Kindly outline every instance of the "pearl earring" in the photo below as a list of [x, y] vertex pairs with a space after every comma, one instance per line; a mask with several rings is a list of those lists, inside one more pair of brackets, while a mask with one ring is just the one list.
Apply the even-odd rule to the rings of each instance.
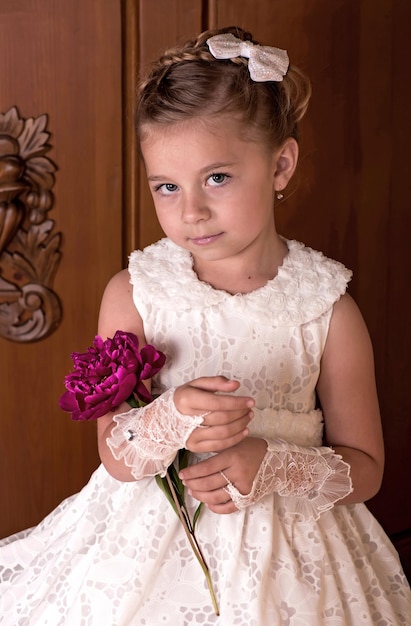
[[276, 194], [276, 195], [277, 200], [281, 200], [285, 197], [284, 196], [281, 192], [281, 190], [279, 190]]

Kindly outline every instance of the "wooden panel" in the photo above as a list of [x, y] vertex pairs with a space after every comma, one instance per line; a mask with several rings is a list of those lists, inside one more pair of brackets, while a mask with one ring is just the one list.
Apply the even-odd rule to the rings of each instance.
[[[202, 31], [202, 0], [140, 0], [139, 30], [140, 34], [139, 57], [142, 70], [153, 60], [157, 58], [164, 50], [177, 44], [183, 43]], [[164, 235], [155, 215], [150, 192], [146, 180], [144, 168], [141, 164], [139, 175], [140, 194], [139, 233], [138, 239], [139, 247], [143, 247], [157, 240]]]
[[57, 331], [45, 340], [32, 344], [20, 345], [0, 339], [0, 393], [2, 404], [0, 423], [0, 537], [36, 523], [60, 501], [83, 486], [98, 462], [94, 424], [76, 424], [58, 408], [58, 399], [63, 390], [63, 378], [71, 367], [70, 351], [85, 350], [95, 335], [99, 305], [104, 286], [110, 276], [121, 268], [121, 5], [119, 0], [72, 0], [65, 2], [50, 0], [2, 0], [0, 4], [0, 111], [5, 112], [15, 104], [24, 118], [48, 113], [51, 149], [48, 156], [56, 163], [55, 205], [50, 214], [57, 230], [63, 233], [62, 258], [54, 283], [54, 289], [62, 301], [63, 319]]
[[294, 0], [215, 0], [209, 3], [209, 22], [220, 27], [236, 24], [250, 30], [257, 39], [288, 50], [292, 61], [307, 71], [313, 83], [312, 105], [302, 126], [301, 163], [292, 194], [277, 210], [277, 224], [280, 232], [303, 241], [342, 261], [355, 271], [350, 291], [359, 304], [370, 330], [375, 350], [377, 374], [385, 435], [387, 459], [383, 490], [369, 504], [389, 533], [411, 529], [411, 500], [404, 497], [403, 488], [411, 443], [410, 402], [408, 389], [410, 378], [410, 294], [408, 283], [411, 266], [411, 248], [407, 240], [410, 228], [409, 197], [409, 170], [410, 120], [407, 108], [410, 100], [409, 65], [411, 43], [407, 30], [411, 17], [411, 4], [406, 0], [380, 0], [377, 4], [372, 0], [308, 0], [301, 2]]
[[[408, 538], [401, 536], [398, 546], [404, 559], [408, 559], [408, 575], [411, 582], [411, 506], [408, 487], [411, 474], [409, 463], [411, 443], [411, 404], [409, 387], [411, 379], [411, 326], [410, 322], [411, 296], [409, 285], [411, 273], [411, 249], [409, 237], [411, 223], [410, 208], [411, 193], [409, 155], [411, 140], [411, 119], [409, 113], [409, 103], [411, 99], [411, 85], [408, 78], [411, 54], [411, 44], [408, 27], [411, 22], [411, 5], [406, 0], [393, 2], [391, 42], [392, 60], [389, 70], [391, 76], [390, 103], [386, 125], [378, 129], [378, 136], [385, 132], [390, 136], [388, 193], [386, 230], [387, 286], [387, 297], [384, 303], [384, 318], [381, 329], [373, 331], [381, 342], [379, 356], [384, 368], [379, 364], [379, 384], [385, 428], [385, 435], [388, 457], [383, 491], [375, 502], [379, 516], [387, 527], [396, 531], [408, 530]], [[376, 256], [374, 265], [375, 289], [380, 281], [380, 260]], [[375, 142], [374, 160], [383, 157], [383, 149]], [[381, 339], [385, 333], [385, 343]], [[378, 75], [375, 84], [379, 84]]]

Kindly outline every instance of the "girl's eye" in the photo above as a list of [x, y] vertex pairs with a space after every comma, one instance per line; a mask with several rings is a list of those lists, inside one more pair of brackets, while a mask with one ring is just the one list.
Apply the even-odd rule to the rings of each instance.
[[159, 192], [163, 195], [170, 195], [176, 192], [178, 189], [177, 185], [170, 183], [166, 183], [156, 186], [154, 189], [155, 192]]
[[217, 186], [221, 185], [227, 181], [230, 178], [229, 175], [222, 173], [214, 173], [209, 177], [208, 182], [211, 186]]

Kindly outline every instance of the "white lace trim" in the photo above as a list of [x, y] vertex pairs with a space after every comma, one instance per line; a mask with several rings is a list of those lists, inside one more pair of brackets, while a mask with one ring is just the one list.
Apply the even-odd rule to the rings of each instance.
[[318, 519], [322, 513], [332, 508], [337, 502], [351, 493], [353, 489], [350, 474], [350, 466], [337, 454], [330, 447], [304, 448], [281, 440], [271, 441], [267, 440], [268, 448], [249, 494], [243, 496], [230, 482], [225, 489], [239, 510], [245, 508], [259, 501], [267, 495], [275, 494], [274, 501], [278, 510], [284, 502], [284, 517], [292, 518], [296, 516], [305, 521]]
[[180, 413], [175, 406], [173, 398], [175, 389], [172, 388], [143, 408], [134, 408], [127, 412], [113, 416], [116, 426], [112, 429], [110, 437], [106, 441], [115, 459], [124, 461], [127, 466], [132, 468], [131, 472], [136, 480], [159, 474], [164, 477], [169, 466], [173, 461], [179, 449], [184, 448], [187, 440], [195, 428], [203, 422], [204, 414], [192, 416]]
[[264, 286], [248, 294], [241, 294], [241, 298], [221, 290], [216, 289], [198, 279], [194, 271], [191, 254], [168, 239], [165, 238], [141, 251], [136, 249], [129, 257], [130, 282], [136, 287], [135, 292], [136, 304], [143, 302], [154, 302], [157, 308], [170, 309], [170, 301], [174, 312], [188, 310], [199, 305], [206, 306], [214, 306], [229, 301], [235, 311], [256, 311], [271, 324], [276, 323], [283, 326], [307, 323], [325, 313], [346, 290], [347, 283], [351, 278], [352, 272], [339, 263], [324, 256], [321, 252], [315, 251], [296, 241], [286, 240], [289, 251], [278, 271], [277, 275]]

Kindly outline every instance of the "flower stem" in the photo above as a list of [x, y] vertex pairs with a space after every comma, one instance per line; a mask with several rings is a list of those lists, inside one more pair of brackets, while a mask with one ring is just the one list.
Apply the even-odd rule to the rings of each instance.
[[190, 544], [197, 559], [204, 573], [211, 597], [215, 614], [219, 616], [219, 608], [213, 587], [209, 570], [196, 538], [193, 530], [190, 529], [183, 513], [170, 477], [167, 471], [166, 477], [174, 500], [176, 505], [179, 517], [185, 531]]

